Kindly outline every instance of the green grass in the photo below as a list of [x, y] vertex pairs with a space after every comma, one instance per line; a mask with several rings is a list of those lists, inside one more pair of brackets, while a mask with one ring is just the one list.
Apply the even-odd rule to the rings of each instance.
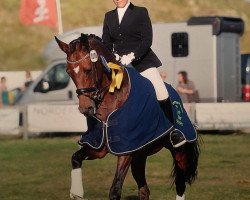
[[[46, 66], [42, 57], [42, 50], [49, 40], [53, 39], [53, 36], [57, 34], [57, 30], [42, 26], [22, 26], [19, 20], [19, 11], [21, 0], [0, 0], [0, 25], [1, 29], [0, 34], [0, 60], [0, 70], [21, 70], [28, 69], [32, 70], [45, 68]], [[243, 0], [187, 0], [132, 0], [136, 5], [145, 6], [148, 8], [151, 18], [154, 23], [161, 22], [175, 22], [186, 21], [189, 17], [194, 16], [218, 15], [239, 17], [243, 18], [246, 24], [244, 37], [243, 35], [242, 40], [241, 50], [244, 51], [250, 52], [250, 3], [247, 3]], [[76, 0], [72, 1], [66, 0], [61, 0], [63, 24], [65, 31], [84, 26], [97, 25], [101, 25], [103, 21], [104, 13], [109, 10], [113, 9], [113, 5], [112, 0]]]
[[[69, 199], [70, 177], [71, 166], [70, 161], [72, 153], [77, 150], [76, 138], [47, 138], [45, 139], [31, 139], [27, 141], [14, 139], [8, 140], [4, 139], [0, 140], [0, 200], [56, 200]], [[201, 147], [202, 151], [199, 166], [199, 173], [198, 180], [191, 187], [187, 187], [186, 197], [190, 200], [245, 200], [250, 199], [250, 153], [249, 149], [250, 139], [250, 134], [242, 135], [203, 135], [203, 143]], [[92, 200], [99, 200], [108, 199], [108, 192], [112, 182], [116, 164], [116, 158], [110, 155], [101, 160], [89, 161], [84, 162], [83, 171], [83, 180], [86, 197]], [[147, 175], [149, 186], [151, 190], [151, 200], [174, 199], [175, 193], [175, 189], [171, 185], [171, 180], [169, 177], [172, 164], [172, 159], [168, 151], [164, 150], [159, 153], [149, 158], [147, 166]], [[129, 172], [125, 181], [122, 200], [136, 200], [137, 191], [135, 183]]]

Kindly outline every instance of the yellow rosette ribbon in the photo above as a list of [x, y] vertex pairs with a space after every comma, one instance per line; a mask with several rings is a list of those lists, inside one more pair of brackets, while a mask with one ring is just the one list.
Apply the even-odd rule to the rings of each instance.
[[110, 62], [109, 61], [108, 65], [112, 72], [112, 81], [109, 88], [109, 92], [112, 93], [114, 92], [115, 88], [120, 89], [122, 83], [123, 77], [123, 71], [124, 71], [123, 67], [120, 66], [114, 63]]

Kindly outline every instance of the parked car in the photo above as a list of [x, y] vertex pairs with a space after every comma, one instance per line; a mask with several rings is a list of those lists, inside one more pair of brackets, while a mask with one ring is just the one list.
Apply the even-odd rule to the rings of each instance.
[[26, 91], [18, 97], [15, 103], [17, 105], [25, 105], [31, 103], [54, 103], [54, 102], [58, 103], [77, 104], [77, 96], [75, 92], [76, 88], [73, 82], [70, 78], [66, 71], [66, 64], [65, 60], [60, 60], [51, 63], [42, 73], [38, 78], [34, 80], [32, 84], [28, 87]]

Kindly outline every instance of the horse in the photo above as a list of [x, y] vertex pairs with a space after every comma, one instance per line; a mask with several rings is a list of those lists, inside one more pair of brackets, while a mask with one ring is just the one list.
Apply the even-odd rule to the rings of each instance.
[[[105, 123], [110, 113], [124, 105], [127, 99], [131, 87], [128, 73], [122, 67], [123, 76], [121, 86], [116, 88], [111, 92], [108, 90], [114, 81], [113, 75], [107, 67], [106, 61], [115, 64], [119, 64], [115, 57], [103, 44], [100, 38], [92, 34], [88, 35], [82, 33], [80, 37], [73, 40], [68, 44], [55, 37], [55, 39], [62, 51], [66, 53], [67, 57], [67, 66], [66, 70], [69, 75], [75, 84], [77, 89], [76, 92], [79, 99], [79, 111], [87, 117], [88, 125], [91, 125], [92, 119], [97, 119]], [[186, 183], [191, 185], [197, 177], [197, 169], [200, 150], [198, 141], [188, 142], [178, 148], [174, 148], [171, 143], [169, 134], [165, 134], [164, 136], [159, 138], [155, 141], [142, 147], [142, 148], [135, 151], [119, 155], [115, 155], [117, 158], [117, 165], [115, 174], [112, 185], [110, 189], [109, 196], [109, 200], [117, 200], [121, 199], [122, 187], [129, 168], [131, 166], [132, 175], [136, 182], [138, 187], [138, 198], [141, 200], [149, 200], [150, 192], [146, 179], [145, 172], [146, 161], [148, 156], [155, 154], [164, 148], [169, 150], [173, 158], [173, 168], [171, 175], [176, 187], [176, 200], [185, 200], [185, 195]], [[85, 143], [81, 144], [81, 148], [72, 155], [71, 162], [72, 166], [70, 198], [75, 199], [83, 199], [84, 193], [82, 186], [82, 172], [81, 168], [84, 160], [102, 159], [109, 153], [111, 153], [106, 141], [97, 149]]]

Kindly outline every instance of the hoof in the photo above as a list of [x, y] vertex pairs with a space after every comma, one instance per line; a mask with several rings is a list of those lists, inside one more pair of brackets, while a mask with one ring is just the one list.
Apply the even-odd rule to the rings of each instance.
[[139, 200], [149, 200], [150, 192], [148, 187], [147, 186], [146, 184], [145, 186], [139, 189], [138, 194]]
[[70, 199], [77, 200], [89, 200], [78, 196], [71, 193], [70, 194]]

